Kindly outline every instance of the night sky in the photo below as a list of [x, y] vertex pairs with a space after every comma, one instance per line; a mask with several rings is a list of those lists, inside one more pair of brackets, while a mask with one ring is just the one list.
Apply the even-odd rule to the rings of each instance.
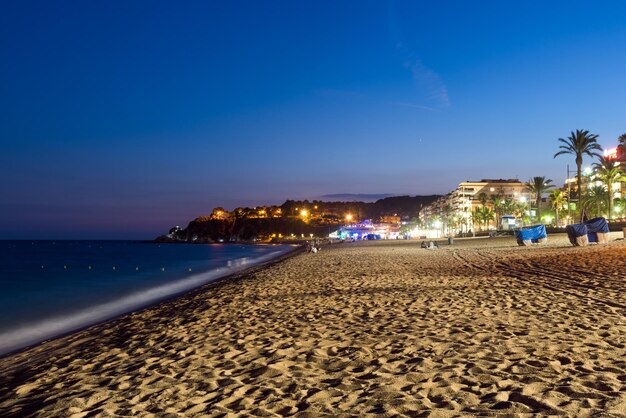
[[0, 239], [74, 238], [151, 238], [214, 208], [283, 203], [286, 198], [316, 198], [335, 193], [444, 194], [468, 179], [547, 176], [561, 185], [570, 157], [553, 158], [559, 138], [578, 128], [599, 134], [602, 146], [614, 146], [626, 127], [626, 2], [553, 1], [521, 2], [441, 1], [415, 2], [317, 1], [311, 2], [237, 1], [167, 2], [5, 1], [0, 12]]

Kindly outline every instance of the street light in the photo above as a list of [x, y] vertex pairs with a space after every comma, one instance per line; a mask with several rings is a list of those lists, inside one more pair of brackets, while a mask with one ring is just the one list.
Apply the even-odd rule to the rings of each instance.
[[345, 217], [345, 218], [347, 222], [351, 222], [353, 219], [353, 215], [351, 214], [347, 214]]

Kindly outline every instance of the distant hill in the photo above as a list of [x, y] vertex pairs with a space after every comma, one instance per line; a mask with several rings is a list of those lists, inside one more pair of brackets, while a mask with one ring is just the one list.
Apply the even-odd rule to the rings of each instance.
[[345, 201], [299, 200], [287, 200], [281, 206], [283, 215], [291, 216], [289, 215], [297, 216], [300, 208], [317, 207], [319, 211], [335, 215], [342, 219], [347, 213], [351, 213], [358, 219], [370, 219], [375, 220], [382, 216], [394, 215], [411, 218], [417, 217], [422, 207], [430, 204], [440, 197], [440, 195], [416, 196], [410, 196], [394, 196], [381, 198], [373, 202], [356, 201], [350, 200]]
[[384, 214], [398, 213], [402, 216], [417, 216], [423, 206], [426, 206], [432, 203], [440, 197], [440, 195], [430, 195], [426, 196], [398, 196], [386, 197], [378, 200], [374, 203], [375, 209], [375, 213]]
[[[355, 222], [369, 219], [376, 221], [384, 217], [392, 216], [397, 219], [412, 220], [417, 218], [422, 208], [430, 204], [440, 197], [438, 194], [427, 196], [392, 196], [380, 198], [373, 202], [355, 201], [287, 200], [280, 206], [265, 206], [253, 208], [237, 208], [231, 212], [216, 207], [211, 214], [200, 216], [189, 223], [185, 229], [171, 228], [170, 233], [156, 239], [162, 242], [213, 242], [220, 241], [229, 242], [246, 241], [259, 239], [266, 240], [276, 236], [325, 236], [345, 223], [348, 213]], [[356, 194], [342, 194], [333, 196], [365, 196]], [[380, 195], [364, 195], [372, 197]]]
[[396, 196], [392, 194], [363, 194], [341, 193], [338, 194], [329, 194], [321, 196], [322, 200], [327, 199], [331, 201], [354, 201], [371, 202], [375, 201], [389, 197]]

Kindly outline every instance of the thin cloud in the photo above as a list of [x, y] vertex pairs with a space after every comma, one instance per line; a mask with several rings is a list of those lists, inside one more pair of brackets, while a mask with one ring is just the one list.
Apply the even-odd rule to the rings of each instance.
[[447, 87], [439, 75], [434, 71], [422, 63], [421, 60], [417, 59], [406, 63], [405, 66], [411, 71], [414, 83], [416, 83], [417, 88], [425, 97], [429, 101], [441, 108], [446, 108], [450, 106], [450, 102]]
[[419, 101], [426, 101], [430, 106], [423, 106], [429, 110], [433, 110], [434, 108], [443, 109], [450, 106], [450, 101], [447, 87], [440, 75], [432, 69], [423, 63], [419, 56], [407, 43], [404, 39], [400, 22], [394, 3], [390, 2], [388, 6], [388, 27], [390, 35], [394, 42], [399, 55], [405, 60], [404, 66], [411, 72], [412, 78], [417, 90], [421, 97]]

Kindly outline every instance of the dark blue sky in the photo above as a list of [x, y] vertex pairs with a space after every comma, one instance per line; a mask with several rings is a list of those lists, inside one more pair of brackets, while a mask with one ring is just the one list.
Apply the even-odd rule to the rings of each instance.
[[615, 145], [617, 136], [626, 130], [626, 3], [621, 1], [482, 2], [454, 1], [407, 2], [323, 1], [308, 2], [121, 2], [17, 1], [3, 3], [0, 21], [0, 238], [150, 238], [221, 205], [232, 210], [235, 206], [280, 203], [286, 198], [313, 198], [332, 193], [374, 193], [419, 194], [446, 193], [466, 179], [548, 176], [561, 184], [569, 158], [552, 159], [559, 138], [580, 127], [599, 134], [603, 146]]

